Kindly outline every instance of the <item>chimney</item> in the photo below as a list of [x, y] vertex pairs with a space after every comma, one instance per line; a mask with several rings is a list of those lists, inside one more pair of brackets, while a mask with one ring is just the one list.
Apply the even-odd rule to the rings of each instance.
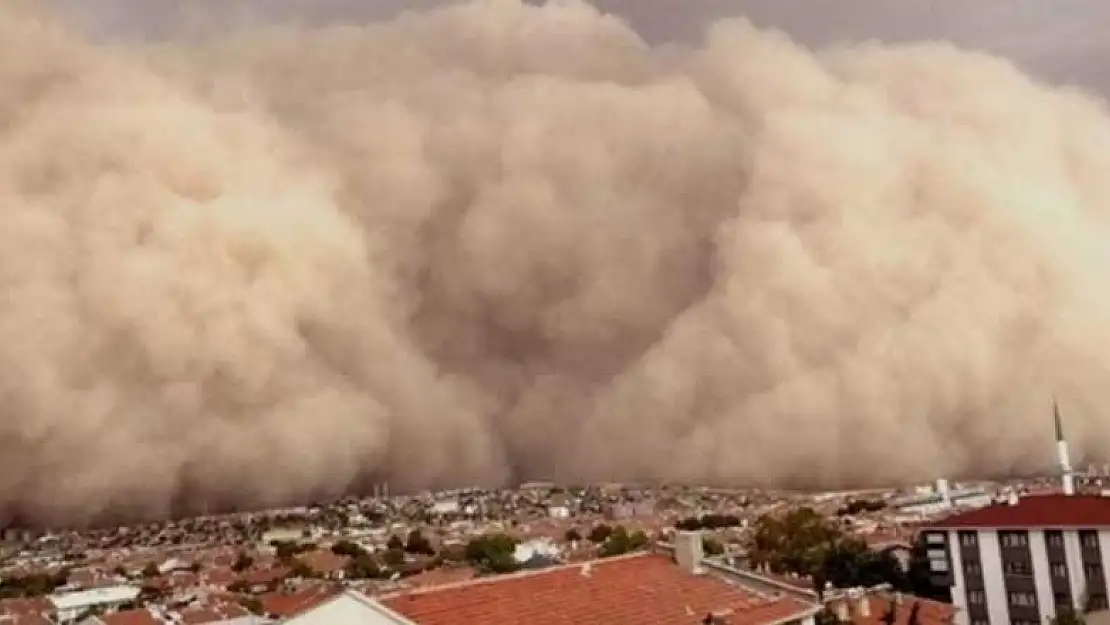
[[858, 612], [861, 617], [869, 617], [871, 613], [870, 608], [870, 602], [867, 593], [861, 591], [858, 600]]
[[948, 503], [950, 502], [950, 494], [949, 485], [947, 479], [940, 478], [935, 481], [935, 492], [941, 498], [943, 502]]
[[839, 622], [846, 623], [851, 621], [851, 617], [849, 603], [849, 599], [841, 599], [836, 602], [836, 615]]
[[1010, 490], [1007, 501], [1008, 505], [1012, 506], [1016, 506], [1020, 503], [1020, 499], [1016, 490]]
[[685, 572], [696, 575], [704, 572], [701, 564], [703, 557], [702, 533], [698, 531], [679, 531], [674, 538], [675, 561]]

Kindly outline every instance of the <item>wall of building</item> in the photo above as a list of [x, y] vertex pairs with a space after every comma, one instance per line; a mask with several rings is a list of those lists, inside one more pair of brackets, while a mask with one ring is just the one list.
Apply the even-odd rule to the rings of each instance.
[[1044, 530], [1030, 530], [1028, 534], [1030, 554], [1032, 561], [1034, 577], [1034, 583], [1038, 599], [1039, 617], [1043, 623], [1055, 616], [1056, 610], [1050, 566], [1048, 556], [1048, 549]]
[[991, 625], [1004, 625], [1010, 623], [1007, 595], [1003, 579], [1003, 574], [1001, 554], [997, 530], [979, 530], [977, 534], [980, 553], [985, 596]]

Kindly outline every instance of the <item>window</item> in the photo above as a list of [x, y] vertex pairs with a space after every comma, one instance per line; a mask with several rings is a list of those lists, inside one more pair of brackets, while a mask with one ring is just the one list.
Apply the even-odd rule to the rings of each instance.
[[1022, 561], [1004, 561], [1004, 573], [1010, 575], [1020, 575], [1024, 576], [1031, 575], [1032, 571], [1030, 563]]
[[930, 561], [930, 567], [933, 572], [949, 572], [949, 562], [945, 559], [934, 559]]
[[937, 533], [930, 533], [926, 535], [926, 543], [934, 545], [943, 545], [945, 542], [945, 538], [943, 534]]
[[965, 561], [964, 564], [965, 573], [972, 575], [980, 575], [982, 572], [980, 563], [977, 561]]
[[985, 592], [981, 590], [971, 590], [967, 592], [968, 603], [971, 604], [980, 605], [985, 604], [986, 601]]
[[969, 625], [990, 625], [990, 624], [989, 620], [971, 620]]
[[1097, 611], [1110, 609], [1110, 604], [1105, 593], [1092, 593], [1088, 599], [1087, 606], [1087, 610], [1092, 611]]
[[1035, 621], [1016, 619], [1011, 620], [1011, 625], [1037, 625], [1039, 624]]
[[1036, 599], [1035, 594], [1027, 592], [1010, 592], [1008, 595], [1009, 605], [1017, 607], [1031, 607], [1036, 605]]
[[965, 532], [959, 532], [959, 538], [961, 546], [973, 548], [977, 546], [977, 534], [974, 532]]
[[1061, 531], [1046, 531], [1045, 534], [1047, 546], [1063, 548], [1064, 544], [1063, 535]]
[[927, 551], [927, 556], [931, 559], [946, 559], [948, 554], [942, 549], [938, 550], [936, 549], [931, 549]]
[[1082, 547], [1091, 548], [1098, 548], [1099, 544], [1097, 532], [1089, 530], [1083, 530], [1079, 532], [1080, 540]]
[[1071, 597], [1066, 593], [1054, 593], [1054, 601], [1057, 612], [1061, 612], [1070, 611], [1073, 607]]
[[1103, 575], [1102, 565], [1099, 563], [1084, 563], [1084, 569], [1085, 577], [1089, 579], [1091, 578], [1100, 577]]
[[1061, 563], [1052, 563], [1050, 569], [1051, 567], [1051, 575], [1054, 577], [1063, 578], [1067, 578], [1067, 569], [1065, 564]]
[[1004, 547], [1023, 547], [1027, 546], [1027, 534], [1023, 532], [1005, 532], [999, 534], [1000, 543]]

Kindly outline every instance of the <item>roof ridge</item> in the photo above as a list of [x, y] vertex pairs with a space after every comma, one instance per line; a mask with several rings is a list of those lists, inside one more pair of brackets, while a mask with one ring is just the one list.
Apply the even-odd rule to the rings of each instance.
[[570, 563], [534, 570], [524, 570], [511, 573], [482, 577], [423, 588], [403, 589], [381, 595], [380, 600], [386, 600], [395, 599], [399, 597], [430, 594], [436, 592], [497, 582], [520, 579], [569, 570], [575, 568], [581, 568], [586, 565], [593, 567], [599, 564], [605, 564], [649, 556], [659, 555], [646, 550], [632, 553], [593, 559], [583, 562]]

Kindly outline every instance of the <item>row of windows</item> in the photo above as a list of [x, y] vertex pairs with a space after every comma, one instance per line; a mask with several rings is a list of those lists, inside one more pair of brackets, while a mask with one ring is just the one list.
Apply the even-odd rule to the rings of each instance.
[[1036, 594], [1029, 592], [1008, 592], [1008, 598], [1009, 604], [1016, 607], [1020, 606], [1031, 607], [1037, 605]]
[[1033, 575], [1032, 567], [1030, 562], [1022, 561], [1004, 561], [1004, 573], [1011, 575]]
[[[1024, 561], [1004, 561], [1004, 574], [1025, 576], [1034, 575], [1030, 562]], [[1099, 563], [1084, 563], [1084, 570], [1085, 578], [1089, 579], [1103, 576], [1103, 566]], [[1050, 573], [1053, 577], [1062, 578], [1068, 578], [1067, 566], [1062, 563], [1051, 563], [1050, 568]], [[980, 562], [972, 560], [964, 561], [964, 572], [969, 575], [980, 575], [982, 571]]]
[[[1023, 592], [1009, 592], [1008, 597], [1009, 605], [1016, 607], [1037, 607], [1037, 601], [1035, 593]], [[1096, 593], [1089, 596], [1087, 609], [1093, 611], [1110, 609], [1110, 604], [1106, 594]], [[1068, 594], [1056, 593], [1054, 599], [1057, 611], [1064, 611], [1073, 608]], [[968, 604], [981, 605], [986, 604], [986, 596], [983, 590], [970, 590], [967, 594]]]
[[[998, 532], [1001, 547], [1023, 547], [1028, 546], [1028, 533], [1023, 531]], [[1078, 532], [1081, 546], [1089, 548], [1099, 548], [1098, 531], [1082, 530]], [[1064, 544], [1064, 538], [1061, 531], [1047, 531], [1044, 533], [1046, 542], [1049, 546], [1062, 548]], [[960, 531], [959, 536], [959, 541], [962, 546], [972, 548], [978, 546], [977, 532]], [[927, 535], [927, 540], [929, 544], [939, 545], [944, 543], [944, 535], [935, 533]]]

